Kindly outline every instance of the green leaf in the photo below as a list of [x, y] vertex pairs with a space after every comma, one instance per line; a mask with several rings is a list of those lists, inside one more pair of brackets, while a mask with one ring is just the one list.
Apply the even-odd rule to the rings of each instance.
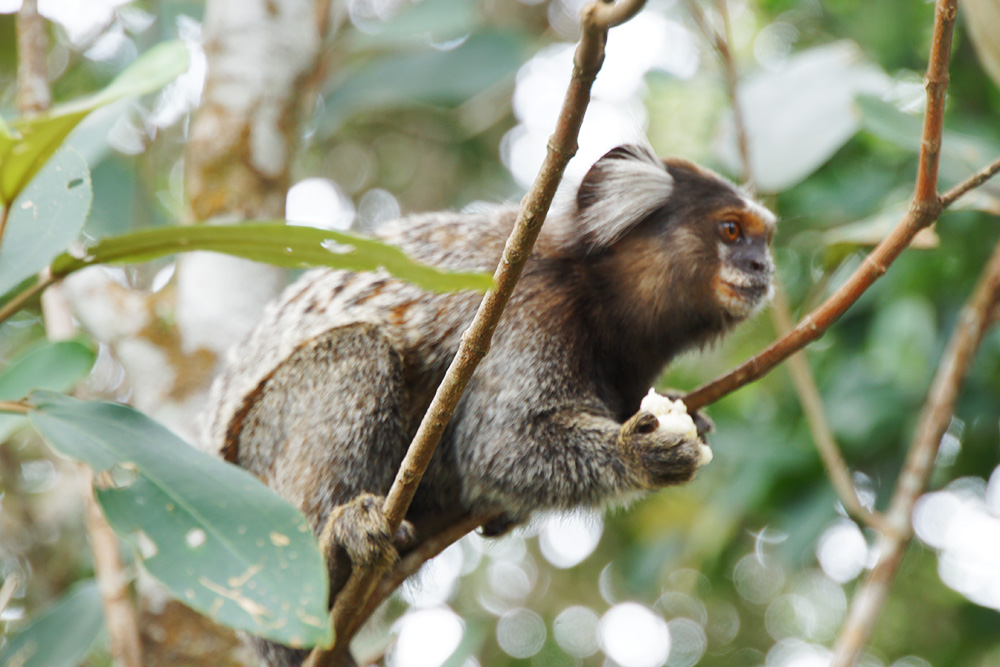
[[45, 267], [60, 253], [64, 252], [79, 235], [88, 215], [92, 199], [91, 177], [86, 162], [73, 149], [65, 148], [57, 153], [26, 189], [21, 192], [11, 207], [6, 230], [0, 243], [0, 294], [4, 294]]
[[182, 251], [213, 251], [291, 268], [302, 268], [322, 266], [360, 271], [368, 271], [383, 268], [392, 274], [426, 289], [440, 292], [466, 289], [487, 290], [492, 284], [492, 277], [479, 273], [447, 272], [413, 261], [398, 247], [369, 238], [341, 232], [280, 224], [271, 222], [234, 225], [198, 225], [149, 229], [104, 239], [87, 249], [83, 259], [62, 254], [52, 265], [53, 274], [61, 276], [94, 264], [143, 262]]
[[[751, 152], [751, 169], [758, 187], [762, 192], [779, 192], [799, 183], [828, 161], [859, 130], [860, 122], [852, 102], [861, 93], [881, 93], [889, 87], [889, 78], [878, 66], [866, 60], [860, 48], [852, 42], [842, 41], [810, 48], [788, 58], [779, 69], [762, 69], [747, 76], [740, 87], [739, 94], [747, 132], [757, 150]], [[722, 158], [733, 171], [740, 171], [740, 159], [731, 117], [726, 124], [720, 146]]]
[[[0, 400], [19, 400], [35, 389], [45, 389], [60, 392], [68, 391], [89, 374], [96, 357], [95, 351], [89, 345], [76, 341], [65, 341], [57, 342], [43, 341], [16, 359], [0, 373]], [[0, 442], [5, 441], [15, 429], [24, 423], [24, 416], [2, 413], [0, 417]]]
[[373, 60], [351, 71], [346, 71], [335, 89], [326, 96], [325, 117], [322, 122], [323, 133], [332, 133], [351, 115], [363, 111], [370, 112], [402, 106], [436, 105], [453, 108], [502, 81], [512, 78], [524, 58], [524, 41], [518, 35], [497, 31], [475, 33], [455, 49], [439, 50], [428, 47]]
[[164, 427], [129, 407], [103, 402], [84, 402], [50, 392], [33, 393], [34, 407], [28, 418], [53, 448], [100, 471], [111, 471], [117, 487], [97, 490], [98, 499], [114, 531], [134, 546], [146, 569], [178, 599], [220, 623], [293, 646], [310, 646], [330, 642], [326, 600], [328, 591], [327, 570], [315, 538], [304, 516], [247, 472], [190, 446]]
[[8, 643], [0, 652], [0, 664], [27, 667], [75, 667], [80, 664], [91, 648], [104, 625], [103, 611], [98, 586], [92, 578], [78, 583], [57, 602], [40, 613], [21, 631], [11, 636]]
[[56, 150], [74, 127], [94, 109], [121, 99], [154, 91], [184, 72], [188, 66], [188, 54], [183, 42], [164, 42], [150, 49], [119, 75], [104, 89], [90, 96], [54, 107], [46, 114], [16, 119], [10, 123], [10, 134], [0, 133], [0, 205], [12, 202]]

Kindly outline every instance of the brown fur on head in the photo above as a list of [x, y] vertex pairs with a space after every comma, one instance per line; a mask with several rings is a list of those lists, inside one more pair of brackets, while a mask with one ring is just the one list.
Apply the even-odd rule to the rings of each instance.
[[594, 307], [617, 322], [615, 329], [630, 328], [642, 339], [672, 355], [684, 349], [710, 341], [761, 308], [771, 295], [774, 264], [768, 248], [775, 229], [775, 216], [718, 174], [687, 161], [678, 159], [659, 160], [647, 146], [629, 145], [613, 149], [594, 164], [578, 188], [575, 214], [562, 221], [563, 251], [591, 265], [598, 294]]

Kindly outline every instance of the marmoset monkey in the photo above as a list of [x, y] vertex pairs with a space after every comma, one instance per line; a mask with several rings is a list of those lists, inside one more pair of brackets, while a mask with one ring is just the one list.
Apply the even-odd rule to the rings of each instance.
[[[774, 266], [769, 250], [775, 217], [720, 176], [684, 160], [660, 160], [647, 146], [627, 145], [613, 149], [591, 166], [567, 211], [553, 213], [540, 236], [486, 356], [474, 374], [421, 483], [406, 519], [418, 534], [429, 534], [460, 512], [501, 517], [482, 528], [487, 536], [501, 533], [539, 511], [595, 506], [690, 479], [710, 452], [702, 440], [708, 422], [697, 417], [698, 433], [667, 428], [639, 403], [666, 364], [679, 353], [714, 341], [761, 307], [771, 295]], [[432, 294], [386, 274], [320, 269], [305, 274], [269, 307], [257, 329], [231, 353], [227, 368], [213, 387], [207, 446], [254, 474], [303, 510], [322, 540], [345, 550], [352, 564], [370, 566], [395, 555], [378, 499], [388, 491], [408, 445], [482, 298], [480, 293]], [[384, 226], [377, 234], [420, 261], [453, 270], [493, 271], [516, 217], [516, 207], [498, 207], [482, 213], [437, 213], [407, 217]], [[258, 641], [263, 659], [273, 665], [297, 665], [306, 653]], [[334, 591], [346, 577], [328, 553]]]

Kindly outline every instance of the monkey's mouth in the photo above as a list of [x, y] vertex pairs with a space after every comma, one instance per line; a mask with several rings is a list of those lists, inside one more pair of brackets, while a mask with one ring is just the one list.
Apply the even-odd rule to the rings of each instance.
[[742, 273], [732, 279], [716, 278], [716, 293], [719, 301], [733, 316], [742, 318], [752, 314], [766, 303], [771, 297], [773, 293], [773, 288], [769, 277]]
[[732, 292], [735, 297], [740, 298], [749, 303], [756, 303], [768, 297], [771, 289], [771, 284], [769, 280], [763, 278], [741, 283], [724, 282], [725, 286]]

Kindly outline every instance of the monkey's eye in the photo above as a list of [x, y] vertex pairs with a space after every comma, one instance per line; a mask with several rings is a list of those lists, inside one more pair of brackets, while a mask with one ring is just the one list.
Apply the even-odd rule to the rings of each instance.
[[739, 240], [742, 236], [742, 230], [739, 224], [731, 220], [727, 220], [719, 223], [719, 232], [722, 239], [728, 243], [733, 243]]

